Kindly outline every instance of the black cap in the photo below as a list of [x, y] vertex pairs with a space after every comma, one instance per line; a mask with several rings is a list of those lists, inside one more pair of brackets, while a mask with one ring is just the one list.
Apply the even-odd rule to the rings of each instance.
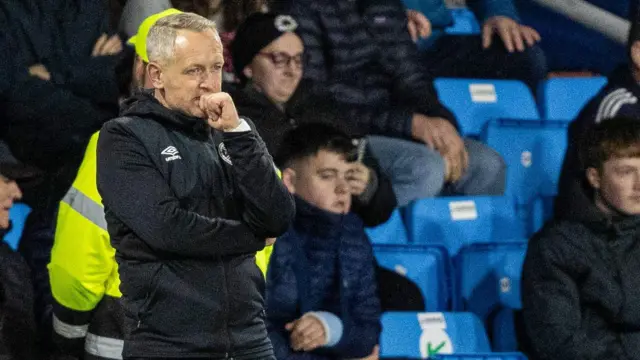
[[260, 51], [282, 35], [287, 32], [294, 32], [297, 28], [298, 24], [292, 16], [284, 14], [270, 13], [254, 13], [247, 18], [244, 23], [240, 25], [236, 32], [235, 38], [231, 45], [231, 52], [234, 70], [237, 76], [243, 84], [247, 80], [243, 72], [244, 68], [251, 63], [253, 59]]

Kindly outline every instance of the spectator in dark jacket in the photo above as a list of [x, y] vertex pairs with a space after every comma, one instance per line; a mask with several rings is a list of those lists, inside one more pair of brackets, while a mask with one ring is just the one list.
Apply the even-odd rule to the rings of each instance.
[[30, 268], [35, 291], [35, 309], [41, 336], [45, 343], [52, 333], [50, 310], [51, 298], [46, 267], [53, 241], [53, 230], [57, 205], [73, 181], [89, 138], [106, 121], [118, 114], [118, 89], [115, 71], [121, 46], [120, 38], [109, 35], [107, 2], [103, 0], [76, 1], [0, 0], [0, 46], [4, 54], [0, 59], [0, 138], [20, 164], [5, 174], [16, 180], [24, 194], [23, 201], [33, 209], [26, 223], [19, 249]]
[[363, 358], [373, 353], [380, 333], [380, 303], [377, 296], [372, 248], [365, 234], [362, 222], [350, 212], [351, 198], [349, 183], [357, 151], [348, 136], [334, 131], [321, 131], [326, 126], [304, 125], [288, 133], [275, 161], [283, 171], [283, 180], [288, 189], [296, 195], [296, 217], [290, 229], [277, 240], [267, 274], [267, 318], [269, 333], [278, 359], [328, 359]]
[[[306, 50], [295, 31], [299, 29], [297, 21], [286, 14], [253, 14], [239, 29], [232, 47], [235, 71], [244, 84], [243, 90], [235, 95], [241, 112], [254, 118], [270, 149], [276, 152], [284, 132], [300, 123], [313, 122], [329, 123], [356, 137], [366, 136], [367, 156], [376, 160], [382, 171], [391, 179], [400, 207], [415, 199], [439, 195], [445, 191], [463, 194], [500, 194], [504, 189], [504, 164], [497, 154], [483, 145], [471, 140], [464, 141], [469, 151], [469, 159], [457, 131], [447, 121], [434, 119], [435, 128], [422, 123], [414, 129], [430, 144], [439, 144], [440, 150], [436, 151], [414, 141], [409, 134], [403, 135], [403, 128], [411, 118], [411, 111], [401, 106], [393, 107], [383, 104], [355, 103], [328, 90], [327, 83], [310, 79], [300, 82]], [[434, 97], [433, 109], [453, 119], [452, 115]], [[435, 140], [428, 131], [439, 131], [441, 135]], [[424, 120], [424, 116], [416, 114], [417, 118]], [[468, 159], [469, 166], [464, 170], [465, 165]], [[426, 87], [432, 86], [427, 80]]]
[[255, 252], [264, 248], [267, 239], [281, 235], [288, 227], [294, 212], [293, 199], [278, 177], [274, 164], [263, 143], [247, 121], [239, 117], [229, 94], [220, 92], [223, 60], [222, 45], [212, 22], [192, 12], [165, 16], [154, 24], [147, 37], [148, 75], [154, 88], [141, 93], [127, 103], [121, 117], [107, 123], [100, 133], [97, 152], [97, 181], [121, 279], [122, 304], [125, 310], [123, 358], [175, 358], [188, 359], [226, 357], [252, 360], [273, 359], [273, 350], [265, 327], [263, 304], [264, 278], [255, 261]]
[[634, 119], [617, 117], [595, 125], [587, 132], [579, 151], [586, 168], [586, 181], [593, 195], [581, 197], [582, 202], [576, 202], [564, 219], [548, 223], [530, 242], [523, 270], [523, 312], [526, 329], [532, 345], [534, 360], [640, 359], [640, 313], [637, 306], [640, 300], [640, 122]]
[[[270, 62], [261, 67], [247, 66], [255, 76], [252, 82], [243, 89], [232, 94], [240, 115], [251, 117], [271, 154], [276, 154], [282, 143], [285, 133], [301, 124], [323, 123], [342, 130], [359, 142], [362, 152], [362, 163], [356, 173], [365, 179], [364, 186], [354, 192], [354, 212], [361, 216], [367, 226], [375, 226], [386, 221], [395, 207], [396, 199], [387, 176], [380, 172], [376, 161], [366, 149], [367, 145], [366, 140], [360, 139], [362, 135], [349, 122], [342, 120], [339, 109], [336, 109], [330, 96], [310, 89], [311, 84], [298, 86], [301, 74], [296, 68], [288, 65], [278, 68]], [[233, 51], [244, 64], [247, 53], [257, 53], [252, 57], [272, 56], [275, 61], [297, 62], [301, 67], [302, 53], [302, 42], [291, 28], [281, 30], [276, 27], [276, 19], [281, 15], [271, 14], [253, 14], [238, 30], [236, 40], [233, 44]], [[297, 96], [291, 99], [297, 88]], [[296, 26], [294, 21], [289, 26]]]
[[590, 187], [584, 187], [584, 165], [580, 163], [577, 144], [591, 126], [616, 116], [625, 116], [640, 120], [640, 84], [640, 14], [636, 13], [628, 38], [628, 47], [629, 63], [621, 66], [609, 76], [607, 85], [585, 106], [578, 116], [570, 125], [568, 135], [568, 146], [565, 157], [559, 184], [558, 195], [556, 199], [554, 216], [560, 218], [569, 212], [575, 206], [574, 202], [585, 194], [590, 192]]
[[[423, 17], [429, 31], [425, 35], [420, 46], [424, 51], [422, 56], [429, 71], [434, 77], [496, 78], [518, 79], [524, 81], [535, 91], [538, 82], [546, 77], [547, 68], [546, 59], [542, 50], [537, 44], [540, 40], [540, 36], [536, 30], [520, 23], [519, 15], [513, 0], [470, 0], [465, 3], [473, 12], [481, 25], [481, 35], [451, 35], [445, 33], [445, 28], [453, 24], [453, 18], [446, 6], [444, 0], [427, 0], [419, 2], [421, 13], [414, 10], [407, 13], [410, 20]], [[391, 37], [384, 31], [396, 24], [401, 27], [404, 25], [393, 20], [394, 7], [393, 2], [378, 0], [359, 0], [365, 4], [363, 8], [372, 7], [368, 17], [380, 38], [385, 39], [387, 45], [390, 49], [398, 42], [397, 38]], [[414, 41], [418, 37], [413, 35]]]

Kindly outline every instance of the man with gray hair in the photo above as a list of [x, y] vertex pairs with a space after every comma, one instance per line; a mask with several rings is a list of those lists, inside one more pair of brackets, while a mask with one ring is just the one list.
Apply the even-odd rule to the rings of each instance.
[[151, 29], [146, 42], [149, 61], [146, 73], [154, 89], [142, 91], [124, 103], [121, 117], [105, 124], [99, 138], [97, 160], [98, 189], [102, 197], [111, 241], [115, 249], [121, 281], [122, 303], [125, 310], [125, 341], [122, 355], [124, 359], [274, 359], [264, 322], [264, 278], [255, 263], [255, 252], [265, 247], [265, 239], [278, 236], [287, 230], [294, 213], [293, 199], [281, 182], [266, 147], [247, 119], [240, 118], [229, 95], [220, 91], [223, 62], [222, 45], [212, 22], [191, 12], [162, 17]]

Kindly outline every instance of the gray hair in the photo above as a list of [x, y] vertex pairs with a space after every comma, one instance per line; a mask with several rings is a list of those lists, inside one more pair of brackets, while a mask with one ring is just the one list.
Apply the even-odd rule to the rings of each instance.
[[195, 32], [203, 32], [212, 29], [217, 40], [220, 41], [220, 39], [214, 22], [194, 13], [187, 12], [169, 15], [160, 19], [153, 25], [148, 34], [147, 39], [147, 53], [149, 61], [161, 62], [162, 63], [170, 62], [173, 57], [175, 41], [179, 30], [187, 30]]

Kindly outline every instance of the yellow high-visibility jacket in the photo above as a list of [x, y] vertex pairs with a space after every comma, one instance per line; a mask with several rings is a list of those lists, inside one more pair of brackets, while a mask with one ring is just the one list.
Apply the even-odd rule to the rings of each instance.
[[[50, 262], [48, 266], [54, 304], [53, 320], [56, 342], [63, 351], [82, 358], [99, 359], [121, 359], [123, 340], [122, 325], [123, 315], [118, 300], [121, 296], [119, 289], [120, 283], [114, 249], [110, 243], [101, 197], [98, 192], [96, 182], [96, 150], [99, 133], [95, 133], [91, 138], [75, 181], [60, 204], [57, 220], [55, 239]], [[271, 245], [256, 254], [256, 261], [265, 276], [272, 249]]]

